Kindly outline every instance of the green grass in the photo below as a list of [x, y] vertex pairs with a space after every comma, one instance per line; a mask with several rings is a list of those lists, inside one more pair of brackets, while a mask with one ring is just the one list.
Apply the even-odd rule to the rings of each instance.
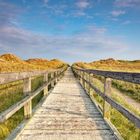
[[[4, 85], [2, 85], [0, 87], [0, 112], [4, 111], [12, 105], [19, 101], [23, 98], [24, 98], [23, 91], [23, 86], [22, 81], [19, 81]], [[12, 131], [14, 129], [23, 121], [24, 117], [24, 113], [23, 108], [22, 108], [6, 121], [4, 123], [0, 123], [0, 140], [4, 140]], [[32, 91], [36, 90], [39, 87], [43, 84], [43, 77], [37, 77], [33, 79], [32, 80]], [[43, 96], [43, 92], [41, 92], [32, 100], [32, 104], [33, 108], [35, 107]]]
[[24, 97], [23, 94], [23, 85], [21, 81], [20, 80], [18, 84], [17, 81], [14, 86], [14, 83], [10, 83], [8, 86], [8, 84], [4, 85], [0, 85], [0, 112], [4, 111], [5, 110], [15, 103], [19, 101]]
[[[134, 124], [132, 123], [120, 113], [116, 110], [112, 108], [110, 108], [111, 116], [110, 120], [112, 123], [117, 129], [125, 140], [138, 140], [138, 137], [140, 137], [140, 130], [134, 126]], [[121, 104], [128, 109], [137, 115], [139, 115], [140, 117], [140, 112], [139, 112], [128, 103], [126, 102], [121, 98], [118, 96], [114, 96], [116, 95], [112, 93], [111, 95], [111, 99], [112, 98], [117, 102]], [[104, 90], [103, 83], [98, 79], [94, 78], [93, 83], [99, 90], [103, 92]], [[91, 98], [94, 98], [101, 106], [102, 108], [103, 104], [103, 99], [95, 93], [96, 92], [92, 90]]]
[[113, 83], [113, 86], [125, 94], [126, 94], [135, 100], [139, 102], [140, 102], [140, 85], [127, 82], [117, 80], [113, 80], [112, 85]]
[[[125, 94], [130, 97], [134, 99], [135, 101], [140, 102], [140, 85], [128, 82], [117, 80], [112, 79], [112, 86], [117, 89], [124, 94]], [[98, 79], [103, 82], [105, 81], [105, 78], [101, 76], [94, 75], [94, 77]]]

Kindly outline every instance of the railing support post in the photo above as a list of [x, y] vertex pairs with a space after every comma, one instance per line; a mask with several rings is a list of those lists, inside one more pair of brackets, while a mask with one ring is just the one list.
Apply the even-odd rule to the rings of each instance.
[[[27, 94], [28, 96], [31, 91], [31, 77], [24, 79], [23, 82], [23, 92], [26, 97]], [[27, 119], [31, 117], [32, 115], [32, 101], [31, 100], [25, 104], [24, 107], [24, 117]]]
[[56, 74], [56, 84], [58, 81], [58, 72], [57, 70], [55, 76]]
[[80, 82], [82, 85], [82, 71], [80, 71]]
[[83, 77], [82, 83], [84, 89], [85, 87], [85, 80], [84, 82], [85, 74], [83, 70], [82, 75], [82, 79]]
[[[84, 79], [87, 80], [87, 74], [88, 73], [84, 72]], [[86, 92], [87, 89], [87, 82], [85, 80], [85, 85], [84, 86]]]
[[[104, 94], [109, 95], [111, 94], [111, 79], [110, 78], [106, 78], [105, 80], [104, 87]], [[110, 119], [110, 106], [104, 99], [103, 108], [103, 117], [109, 119]]]
[[59, 71], [58, 74], [59, 75], [58, 80], [62, 79], [61, 78], [60, 73], [61, 75], [61, 71]]
[[[51, 75], [51, 81], [54, 77], [54, 72], [52, 72]], [[54, 81], [52, 81], [51, 84], [51, 88], [55, 87], [54, 86]]]
[[[44, 96], [48, 95], [48, 85], [44, 88], [43, 92]], [[44, 76], [44, 80], [43, 78], [44, 83], [48, 82], [48, 73], [45, 73]]]
[[[92, 80], [91, 82], [91, 74], [89, 72], [88, 76], [88, 80], [91, 85]], [[89, 84], [88, 87], [89, 85], [88, 90], [89, 96], [91, 93], [91, 88]]]

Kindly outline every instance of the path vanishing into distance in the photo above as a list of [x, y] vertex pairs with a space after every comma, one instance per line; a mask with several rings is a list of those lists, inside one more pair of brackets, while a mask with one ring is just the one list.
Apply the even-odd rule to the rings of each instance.
[[71, 69], [72, 68], [68, 68], [64, 76], [57, 84], [54, 88], [41, 106], [37, 110], [33, 116], [26, 125], [16, 138], [16, 140], [45, 140], [43, 139], [52, 140], [113, 140], [117, 139], [113, 132], [100, 113], [93, 102], [91, 101], [89, 96], [87, 95], [85, 91], [81, 86], [77, 79], [75, 78]]

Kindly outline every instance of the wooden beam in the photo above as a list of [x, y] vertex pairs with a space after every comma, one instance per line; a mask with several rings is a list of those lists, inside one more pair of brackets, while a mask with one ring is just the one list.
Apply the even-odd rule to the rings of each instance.
[[[55, 84], [53, 83], [56, 82], [52, 80], [51, 83], [51, 88], [53, 88]], [[51, 79], [54, 79], [54, 73], [51, 73]]]
[[[105, 99], [103, 102], [103, 117], [104, 117], [110, 120], [110, 108], [111, 110], [110, 105], [108, 102], [107, 103]], [[111, 79], [110, 78], [106, 78], [105, 80], [104, 87], [104, 94], [108, 96], [110, 96], [111, 92]]]
[[[46, 85], [46, 86], [43, 90], [43, 92], [44, 96], [48, 95], [48, 85]], [[48, 73], [45, 73], [44, 76], [44, 80], [43, 78], [44, 83], [47, 83], [48, 81]]]
[[[31, 77], [24, 79], [23, 82], [23, 92], [25, 96], [26, 96], [30, 95], [31, 91]], [[32, 102], [30, 99], [24, 106], [24, 117], [27, 119], [31, 117], [32, 115]]]
[[22, 72], [10, 73], [1, 73], [0, 76], [0, 84], [5, 84], [11, 82], [25, 79], [30, 77], [42, 75], [45, 73], [49, 73], [57, 71], [61, 71], [63, 68], [55, 70], [51, 70], [45, 71], [47, 70], [43, 71], [34, 71], [28, 72], [30, 71], [26, 72]]
[[103, 76], [107, 78], [110, 78], [120, 80], [134, 83], [139, 84], [140, 84], [140, 73], [136, 73], [126, 72], [121, 72], [107, 71], [98, 70], [86, 69], [81, 69], [73, 68], [81, 71], [84, 71], [88, 73], [91, 73], [97, 75]]

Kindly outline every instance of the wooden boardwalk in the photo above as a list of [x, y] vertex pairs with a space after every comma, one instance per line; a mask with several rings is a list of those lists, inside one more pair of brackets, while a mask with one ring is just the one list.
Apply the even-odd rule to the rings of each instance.
[[76, 79], [73, 74], [70, 68], [65, 73], [64, 77], [59, 81], [45, 101], [37, 110], [33, 116], [21, 132], [17, 137], [16, 139], [19, 140], [114, 140], [116, 139], [112, 131], [106, 123], [102, 117], [100, 113], [96, 107], [92, 102], [89, 97]]

